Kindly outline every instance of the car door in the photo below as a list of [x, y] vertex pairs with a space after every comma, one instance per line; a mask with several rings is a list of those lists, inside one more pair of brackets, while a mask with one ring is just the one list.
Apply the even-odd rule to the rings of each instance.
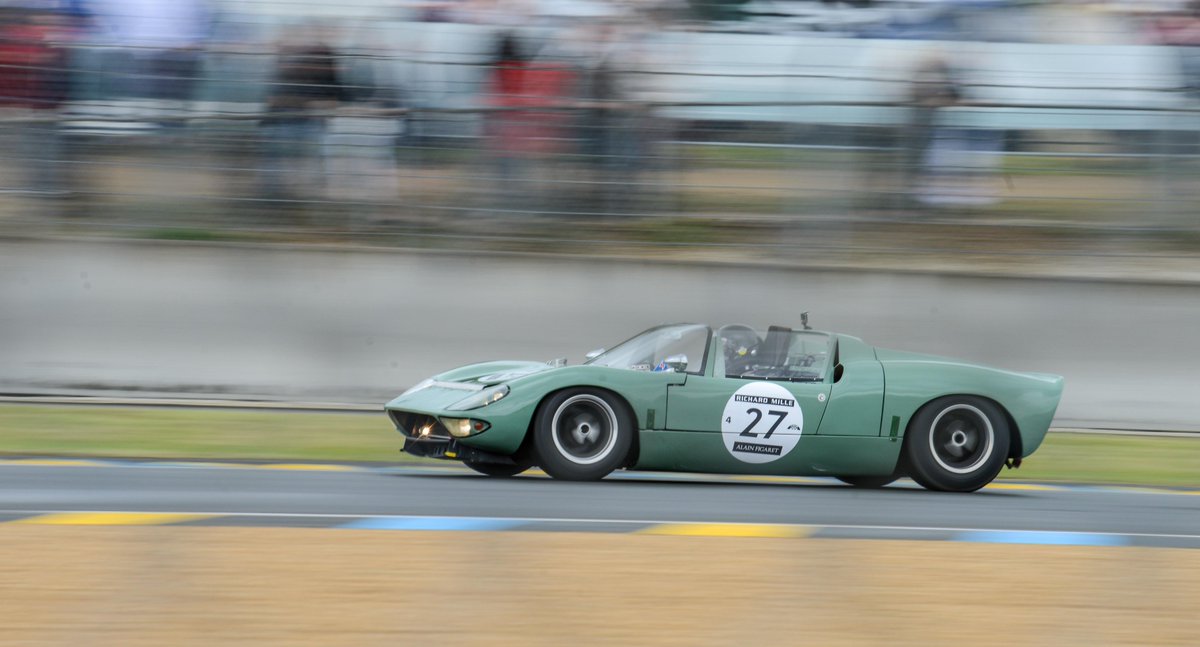
[[732, 433], [738, 438], [769, 440], [775, 437], [816, 433], [826, 406], [831, 385], [824, 383], [800, 383], [689, 376], [684, 383], [668, 387], [667, 429], [681, 431]]
[[823, 417], [833, 381], [834, 336], [813, 331], [771, 327], [763, 335], [742, 326], [735, 330], [723, 329], [714, 335], [705, 370], [667, 388], [666, 430], [642, 440], [643, 468], [689, 469], [687, 471], [780, 474], [804, 472], [809, 463], [798, 449], [802, 436], [815, 437]]
[[[810, 381], [787, 379], [728, 377], [721, 361], [716, 363], [706, 375], [688, 375], [684, 383], [668, 386], [666, 428], [672, 435], [677, 464], [680, 469], [704, 471], [786, 471], [790, 463], [802, 464], [792, 455], [802, 436], [816, 434], [824, 415], [832, 384], [828, 376]], [[716, 357], [723, 357], [719, 338], [714, 351]], [[770, 464], [775, 470], [753, 469]]]

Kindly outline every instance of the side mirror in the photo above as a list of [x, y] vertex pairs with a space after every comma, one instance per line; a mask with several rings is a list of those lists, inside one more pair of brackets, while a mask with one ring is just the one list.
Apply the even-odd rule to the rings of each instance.
[[673, 355], [664, 359], [663, 363], [669, 368], [676, 372], [685, 372], [688, 365], [688, 356], [681, 354], [679, 355]]
[[590, 361], [607, 351], [603, 348], [599, 348], [586, 353], [585, 358], [586, 361]]
[[834, 383], [838, 382], [842, 378], [844, 371], [844, 365], [838, 363], [834, 368], [833, 377]]

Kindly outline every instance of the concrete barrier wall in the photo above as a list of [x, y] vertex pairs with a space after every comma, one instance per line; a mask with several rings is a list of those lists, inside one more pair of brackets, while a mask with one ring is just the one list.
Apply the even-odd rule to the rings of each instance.
[[544, 359], [567, 355], [574, 364], [591, 348], [611, 345], [657, 322], [688, 321], [798, 324], [800, 311], [810, 311], [815, 327], [857, 335], [874, 345], [953, 356], [1010, 369], [1055, 372], [1068, 378], [1057, 424], [1154, 429], [1199, 429], [1200, 287], [751, 268], [601, 260], [483, 256], [470, 253], [359, 252], [147, 243], [0, 242], [0, 391], [8, 393], [67, 393], [116, 390], [379, 403], [426, 376], [465, 363], [499, 358]]

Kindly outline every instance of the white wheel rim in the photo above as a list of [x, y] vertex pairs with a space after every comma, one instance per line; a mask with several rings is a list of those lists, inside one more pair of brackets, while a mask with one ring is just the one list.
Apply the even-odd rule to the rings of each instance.
[[551, 435], [555, 448], [562, 457], [575, 464], [590, 465], [601, 461], [610, 455], [615, 447], [619, 431], [616, 414], [610, 405], [602, 398], [589, 394], [580, 394], [569, 398], [559, 405], [552, 416]]
[[[956, 404], [945, 408], [939, 413], [930, 426], [928, 434], [929, 448], [934, 459], [940, 467], [953, 474], [969, 474], [977, 470], [986, 463], [993, 453], [995, 442], [995, 433], [989, 417], [978, 408], [967, 404]], [[960, 413], [949, 422], [947, 427], [939, 429], [939, 425], [948, 414]], [[959, 421], [967, 424], [954, 426]]]

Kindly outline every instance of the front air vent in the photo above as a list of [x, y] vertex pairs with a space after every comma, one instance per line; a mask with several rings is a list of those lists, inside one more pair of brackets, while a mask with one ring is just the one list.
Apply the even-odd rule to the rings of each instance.
[[390, 411], [389, 414], [397, 428], [403, 435], [414, 440], [450, 440], [451, 436], [448, 431], [437, 418], [426, 414], [398, 411]]

